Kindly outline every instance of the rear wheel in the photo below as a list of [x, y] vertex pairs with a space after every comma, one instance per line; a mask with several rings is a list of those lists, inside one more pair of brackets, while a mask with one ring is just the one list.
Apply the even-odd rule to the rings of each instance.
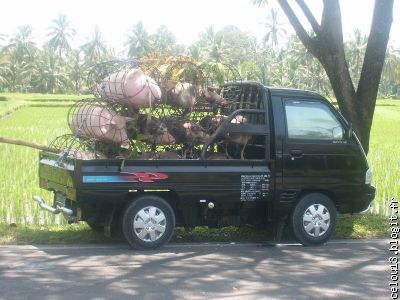
[[123, 234], [128, 243], [135, 249], [152, 249], [160, 247], [170, 240], [175, 226], [175, 218], [174, 213], [170, 205], [160, 197], [150, 195], [148, 196], [144, 196], [136, 200], [127, 207], [123, 216], [122, 223]]
[[336, 218], [337, 214], [335, 206], [330, 199], [326, 195], [319, 193], [313, 193], [304, 196], [297, 204], [291, 216], [291, 228], [296, 239], [303, 245], [317, 245], [322, 244], [328, 241], [332, 235], [336, 227]]

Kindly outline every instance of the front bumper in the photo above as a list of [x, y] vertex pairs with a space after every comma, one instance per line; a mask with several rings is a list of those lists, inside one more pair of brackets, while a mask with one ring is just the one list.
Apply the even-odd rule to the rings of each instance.
[[365, 214], [369, 212], [372, 208], [372, 201], [374, 200], [376, 193], [376, 189], [374, 186], [370, 185], [365, 185], [361, 198], [358, 205], [354, 208], [354, 212], [357, 213]]

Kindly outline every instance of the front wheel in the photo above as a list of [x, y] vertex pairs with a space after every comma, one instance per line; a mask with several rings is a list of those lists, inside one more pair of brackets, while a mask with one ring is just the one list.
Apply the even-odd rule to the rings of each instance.
[[291, 228], [296, 239], [302, 244], [307, 246], [310, 245], [319, 245], [328, 241], [332, 235], [336, 227], [336, 218], [337, 214], [335, 206], [330, 199], [326, 195], [319, 193], [313, 193], [306, 195], [299, 201], [294, 210], [291, 217]]
[[160, 247], [170, 240], [175, 226], [175, 218], [174, 213], [170, 205], [160, 197], [150, 195], [141, 197], [130, 204], [125, 211], [122, 221], [123, 234], [130, 246], [136, 249], [154, 249]]

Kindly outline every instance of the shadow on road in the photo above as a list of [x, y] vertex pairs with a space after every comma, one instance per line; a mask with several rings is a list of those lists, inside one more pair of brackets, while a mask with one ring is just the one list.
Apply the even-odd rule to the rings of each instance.
[[330, 244], [319, 247], [304, 247], [296, 245], [246, 244], [173, 244], [156, 251], [134, 251], [124, 245], [98, 247], [94, 246], [59, 247], [33, 247], [7, 251], [1, 248], [1, 254], [8, 260], [0, 262], [0, 290], [5, 291], [0, 297], [10, 299], [22, 297], [39, 298], [54, 297], [58, 299], [82, 298], [149, 299], [173, 299], [188, 298], [192, 299], [239, 298], [254, 299], [277, 298], [286, 299], [335, 298], [382, 297], [385, 292], [383, 282], [387, 268], [385, 246], [381, 243], [355, 243], [353, 244]]

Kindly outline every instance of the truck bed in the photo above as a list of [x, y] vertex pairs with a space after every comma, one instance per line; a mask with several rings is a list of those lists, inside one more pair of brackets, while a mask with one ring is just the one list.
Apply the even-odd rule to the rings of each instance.
[[271, 193], [271, 164], [265, 160], [136, 160], [100, 159], [94, 160], [60, 159], [59, 155], [41, 151], [39, 166], [40, 185], [43, 188], [64, 194], [67, 198], [78, 202], [93, 201], [117, 201], [132, 193], [169, 191], [174, 193], [182, 201], [196, 201], [204, 199], [221, 204], [225, 202], [237, 203], [244, 202], [267, 201]]

